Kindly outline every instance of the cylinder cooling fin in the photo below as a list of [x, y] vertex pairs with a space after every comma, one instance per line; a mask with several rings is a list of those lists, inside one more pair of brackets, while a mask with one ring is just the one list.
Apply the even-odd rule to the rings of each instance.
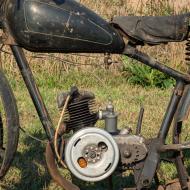
[[84, 181], [93, 182], [100, 181], [110, 176], [115, 170], [118, 164], [119, 160], [119, 149], [117, 144], [114, 139], [109, 133], [102, 129], [98, 128], [84, 128], [75, 133], [69, 140], [66, 146], [65, 151], [65, 160], [68, 168], [72, 173], [74, 175], [78, 178]]
[[[71, 89], [73, 92], [71, 98], [66, 109], [66, 112], [64, 116], [63, 121], [66, 126], [67, 130], [72, 130], [76, 131], [82, 128], [87, 127], [93, 127], [97, 121], [98, 118], [97, 113], [97, 109], [95, 99], [95, 97], [93, 93], [85, 91], [79, 91], [78, 88], [74, 87]], [[65, 92], [67, 93], [62, 93], [57, 97], [58, 107], [61, 109], [63, 107], [66, 98], [70, 92]]]

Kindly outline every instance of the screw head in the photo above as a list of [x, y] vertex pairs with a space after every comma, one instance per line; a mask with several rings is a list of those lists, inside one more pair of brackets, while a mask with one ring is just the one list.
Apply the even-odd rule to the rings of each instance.
[[90, 152], [90, 158], [92, 159], [96, 158], [96, 152]]
[[129, 150], [125, 150], [123, 153], [124, 157], [126, 158], [130, 158], [131, 156], [131, 152]]

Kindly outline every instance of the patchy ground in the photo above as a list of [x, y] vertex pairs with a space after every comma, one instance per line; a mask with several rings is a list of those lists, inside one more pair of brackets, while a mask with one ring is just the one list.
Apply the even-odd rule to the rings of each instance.
[[[45, 72], [41, 75], [35, 74], [39, 86], [54, 122], [55, 126], [58, 120], [59, 114], [56, 104], [56, 94], [61, 91], [69, 89], [70, 86], [74, 84], [83, 89], [89, 90], [95, 93], [98, 106], [104, 106], [110, 97], [116, 106], [116, 110], [120, 113], [119, 120], [119, 127], [122, 128], [126, 126], [131, 127], [135, 131], [138, 113], [141, 105], [144, 105], [145, 109], [145, 116], [143, 122], [143, 135], [147, 137], [154, 137], [157, 133], [165, 111], [172, 89], [165, 90], [155, 89], [145, 89], [139, 86], [132, 86], [127, 83], [126, 79], [119, 74], [108, 71], [97, 70], [92, 76], [91, 71], [80, 72], [74, 71], [67, 74], [65, 73], [60, 77], [54, 76]], [[15, 159], [11, 168], [4, 180], [1, 181], [0, 185], [0, 189], [21, 190], [56, 190], [60, 189], [51, 179], [47, 171], [44, 156], [45, 145], [35, 141], [21, 132], [19, 147]], [[10, 76], [11, 82], [17, 101], [19, 110], [21, 126], [31, 134], [45, 141], [45, 135], [43, 130], [28, 94], [22, 81], [18, 74], [14, 79]], [[161, 167], [159, 174], [163, 182], [176, 176], [175, 168], [171, 164], [166, 164]], [[114, 181], [114, 185], [116, 189], [120, 186], [131, 183], [131, 177], [127, 177], [123, 182], [117, 176]], [[105, 190], [106, 184], [104, 181], [103, 185], [98, 183], [98, 190]], [[89, 186], [88, 189], [91, 190], [97, 189], [97, 186], [93, 187]], [[183, 134], [187, 134], [190, 128], [186, 128]], [[102, 122], [98, 125], [102, 126]], [[95, 75], [99, 78], [93, 76]]]

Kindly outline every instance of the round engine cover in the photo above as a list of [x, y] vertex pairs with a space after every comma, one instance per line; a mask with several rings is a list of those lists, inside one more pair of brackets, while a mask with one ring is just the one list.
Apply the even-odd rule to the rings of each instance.
[[86, 128], [79, 131], [72, 136], [68, 142], [65, 149], [65, 160], [69, 170], [78, 178], [84, 181], [94, 182], [103, 180], [108, 177], [113, 173], [117, 166], [119, 161], [119, 149], [117, 144], [114, 139], [109, 133], [104, 130], [97, 128]]

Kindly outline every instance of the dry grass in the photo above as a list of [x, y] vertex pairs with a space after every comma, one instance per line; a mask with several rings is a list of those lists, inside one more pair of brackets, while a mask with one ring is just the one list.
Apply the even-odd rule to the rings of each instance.
[[[155, 137], [158, 131], [166, 109], [172, 89], [164, 90], [153, 88], [149, 88], [145, 89], [140, 86], [130, 86], [122, 76], [112, 72], [113, 71], [95, 70], [92, 76], [92, 71], [86, 71], [82, 72], [75, 71], [67, 73], [59, 77], [46, 71], [43, 73], [35, 73], [35, 77], [36, 79], [55, 126], [59, 118], [59, 112], [56, 106], [56, 96], [59, 92], [68, 90], [70, 86], [76, 84], [79, 88], [94, 92], [96, 96], [97, 104], [103, 108], [108, 101], [108, 97], [112, 99], [116, 109], [120, 113], [119, 118], [119, 128], [127, 127], [131, 127], [134, 133], [137, 122], [138, 113], [141, 105], [144, 105], [145, 111], [142, 135], [148, 138]], [[5, 190], [57, 190], [61, 189], [52, 181], [47, 171], [44, 157], [45, 145], [33, 140], [21, 132], [18, 151], [13, 164], [5, 179], [0, 182], [0, 189]], [[15, 72], [14, 76], [7, 73], [14, 91], [19, 109], [20, 121], [22, 127], [31, 134], [45, 141], [45, 135], [31, 100], [27, 92], [23, 82], [15, 69]], [[162, 165], [159, 175], [162, 182], [164, 182], [176, 177], [176, 168], [169, 164], [166, 165]], [[127, 177], [123, 182], [117, 178], [114, 182], [115, 189], [117, 189], [124, 184], [128, 186], [131, 182], [131, 178]], [[97, 186], [87, 188], [90, 190], [108, 190], [105, 186], [98, 182]], [[187, 125], [183, 132], [183, 138], [186, 138], [189, 131], [189, 126]], [[168, 141], [169, 143], [171, 140], [171, 132]], [[96, 125], [98, 126], [102, 126], [102, 122]]]
[[[56, 107], [56, 94], [61, 91], [69, 89], [70, 86], [74, 84], [81, 88], [93, 91], [96, 94], [98, 105], [104, 105], [110, 95], [116, 106], [117, 111], [121, 113], [119, 124], [120, 128], [127, 126], [131, 127], [135, 131], [138, 113], [141, 103], [145, 108], [145, 115], [143, 123], [143, 135], [147, 137], [154, 137], [157, 133], [165, 111], [172, 89], [165, 90], [155, 89], [144, 89], [139, 86], [132, 86], [128, 84], [115, 67], [108, 71], [103, 70], [103, 55], [95, 55], [96, 57], [87, 58], [83, 56], [67, 55], [52, 55], [48, 58], [43, 58], [44, 55], [34, 54], [27, 52], [27, 55], [41, 91], [49, 110], [55, 124], [57, 122], [59, 113]], [[21, 135], [18, 152], [12, 167], [5, 179], [0, 182], [0, 189], [5, 190], [56, 190], [60, 189], [51, 179], [47, 172], [44, 159], [44, 153], [45, 147], [27, 137], [23, 133]], [[175, 0], [171, 1], [161, 0], [105, 0], [101, 1], [93, 0], [81, 0], [82, 3], [91, 8], [108, 20], [117, 15], [126, 15], [133, 14], [144, 15], [157, 14], [161, 15], [163, 11], [162, 7], [169, 4], [175, 14], [182, 10], [185, 11], [184, 6], [190, 6], [190, 0]], [[15, 93], [18, 104], [21, 126], [34, 135], [41, 139], [45, 139], [44, 133], [35, 110], [27, 92], [12, 56], [6, 54], [2, 54], [2, 60], [3, 64]], [[163, 45], [156, 47], [146, 47], [142, 49], [146, 51], [175, 68], [185, 71], [184, 62], [184, 44], [178, 44], [174, 43], [167, 46]], [[159, 174], [163, 181], [176, 177], [176, 172], [174, 167], [170, 165], [163, 165]], [[68, 59], [70, 62], [79, 63], [79, 66], [71, 65], [60, 59]], [[118, 189], [118, 184], [123, 184], [116, 180], [114, 184], [115, 188]], [[121, 58], [117, 56], [113, 59], [118, 62], [121, 62]], [[183, 134], [188, 134], [189, 127], [184, 129]], [[104, 186], [98, 185], [95, 189], [101, 190]], [[94, 66], [83, 66], [84, 63], [92, 64]], [[52, 56], [59, 56], [57, 59]], [[90, 190], [94, 188], [88, 188]]]
[[[137, 122], [138, 113], [141, 105], [143, 104], [145, 108], [145, 114], [143, 124], [143, 135], [147, 137], [154, 137], [158, 132], [169, 98], [172, 88], [164, 91], [157, 89], [144, 89], [139, 86], [130, 86], [123, 77], [110, 71], [96, 71], [94, 74], [100, 78], [101, 82], [89, 72], [75, 72], [67, 74], [65, 73], [62, 77], [53, 76], [46, 71], [42, 74], [36, 73], [35, 76], [51, 116], [53, 119], [54, 124], [56, 124], [60, 113], [56, 107], [56, 96], [60, 91], [67, 90], [72, 84], [76, 84], [80, 88], [91, 91], [95, 93], [98, 105], [104, 107], [108, 100], [108, 97], [112, 99], [118, 112], [120, 113], [119, 118], [119, 128], [130, 127], [135, 131], [135, 129]], [[12, 190], [57, 190], [61, 189], [53, 182], [47, 172], [44, 157], [45, 146], [29, 138], [25, 134], [21, 133], [18, 151], [14, 161], [13, 165], [4, 180], [1, 180], [0, 189], [5, 190], [9, 189]], [[16, 74], [13, 76], [8, 75], [16, 97], [19, 109], [20, 121], [22, 127], [31, 134], [41, 139], [45, 139], [45, 135], [31, 100], [20, 77]], [[163, 182], [176, 175], [174, 168], [170, 166], [163, 166], [159, 173]], [[114, 181], [115, 190], [122, 184], [126, 185], [130, 183], [131, 178], [128, 178], [122, 182], [118, 179]], [[96, 187], [87, 188], [90, 190], [108, 190], [99, 183]], [[187, 127], [184, 132], [187, 133], [188, 129]], [[167, 171], [167, 175], [163, 173]], [[99, 123], [98, 126], [103, 124]]]
[[[106, 19], [109, 20], [115, 16], [132, 15], [169, 15], [187, 12], [190, 8], [190, 0], [106, 0], [97, 2], [96, 0], [81, 0], [82, 3], [90, 8], [95, 11]], [[149, 48], [145, 47], [145, 51], [151, 53], [155, 57], [159, 59], [164, 63], [169, 65], [174, 68], [184, 71], [186, 70], [185, 61], [185, 43], [173, 43], [168, 45], [162, 45], [154, 47]]]
[[[112, 17], [122, 15], [165, 15], [176, 14], [180, 12], [185, 12], [190, 9], [190, 0], [105, 0], [101, 1], [93, 0], [81, 0], [81, 3], [88, 7], [109, 21]], [[61, 55], [51, 54], [45, 58], [44, 55], [33, 56], [33, 54], [27, 52], [28, 57], [29, 55], [29, 60], [34, 71], [35, 72], [46, 70], [53, 73], [60, 75], [62, 71], [68, 72], [73, 69], [78, 70], [82, 70], [87, 69], [93, 70], [97, 68], [104, 68], [104, 55], [98, 54], [94, 55], [92, 54], [83, 54], [81, 57], [81, 54], [74, 55], [72, 54]], [[167, 45], [162, 45], [154, 47], [143, 47], [143, 51], [145, 51], [149, 53], [153, 56], [157, 58], [162, 62], [174, 68], [182, 71], [186, 71], [185, 56], [185, 43], [172, 43]], [[4, 54], [2, 56], [2, 62], [7, 63], [7, 60], [11, 60], [3, 67], [10, 68], [10, 73], [15, 67], [13, 63], [13, 58], [8, 55]], [[111, 69], [116, 71], [120, 68], [122, 64], [122, 60], [120, 56], [113, 55], [113, 62], [120, 63], [114, 65]]]
[[93, 10], [97, 13], [107, 18], [111, 18], [115, 16], [126, 15], [133, 14], [134, 15], [138, 14], [145, 15], [152, 13], [154, 15], [163, 15], [165, 9], [169, 6], [174, 13], [176, 14], [189, 9], [190, 5], [190, 2], [187, 0], [106, 0], [102, 1], [90, 0], [81, 0], [80, 2], [86, 6]]

